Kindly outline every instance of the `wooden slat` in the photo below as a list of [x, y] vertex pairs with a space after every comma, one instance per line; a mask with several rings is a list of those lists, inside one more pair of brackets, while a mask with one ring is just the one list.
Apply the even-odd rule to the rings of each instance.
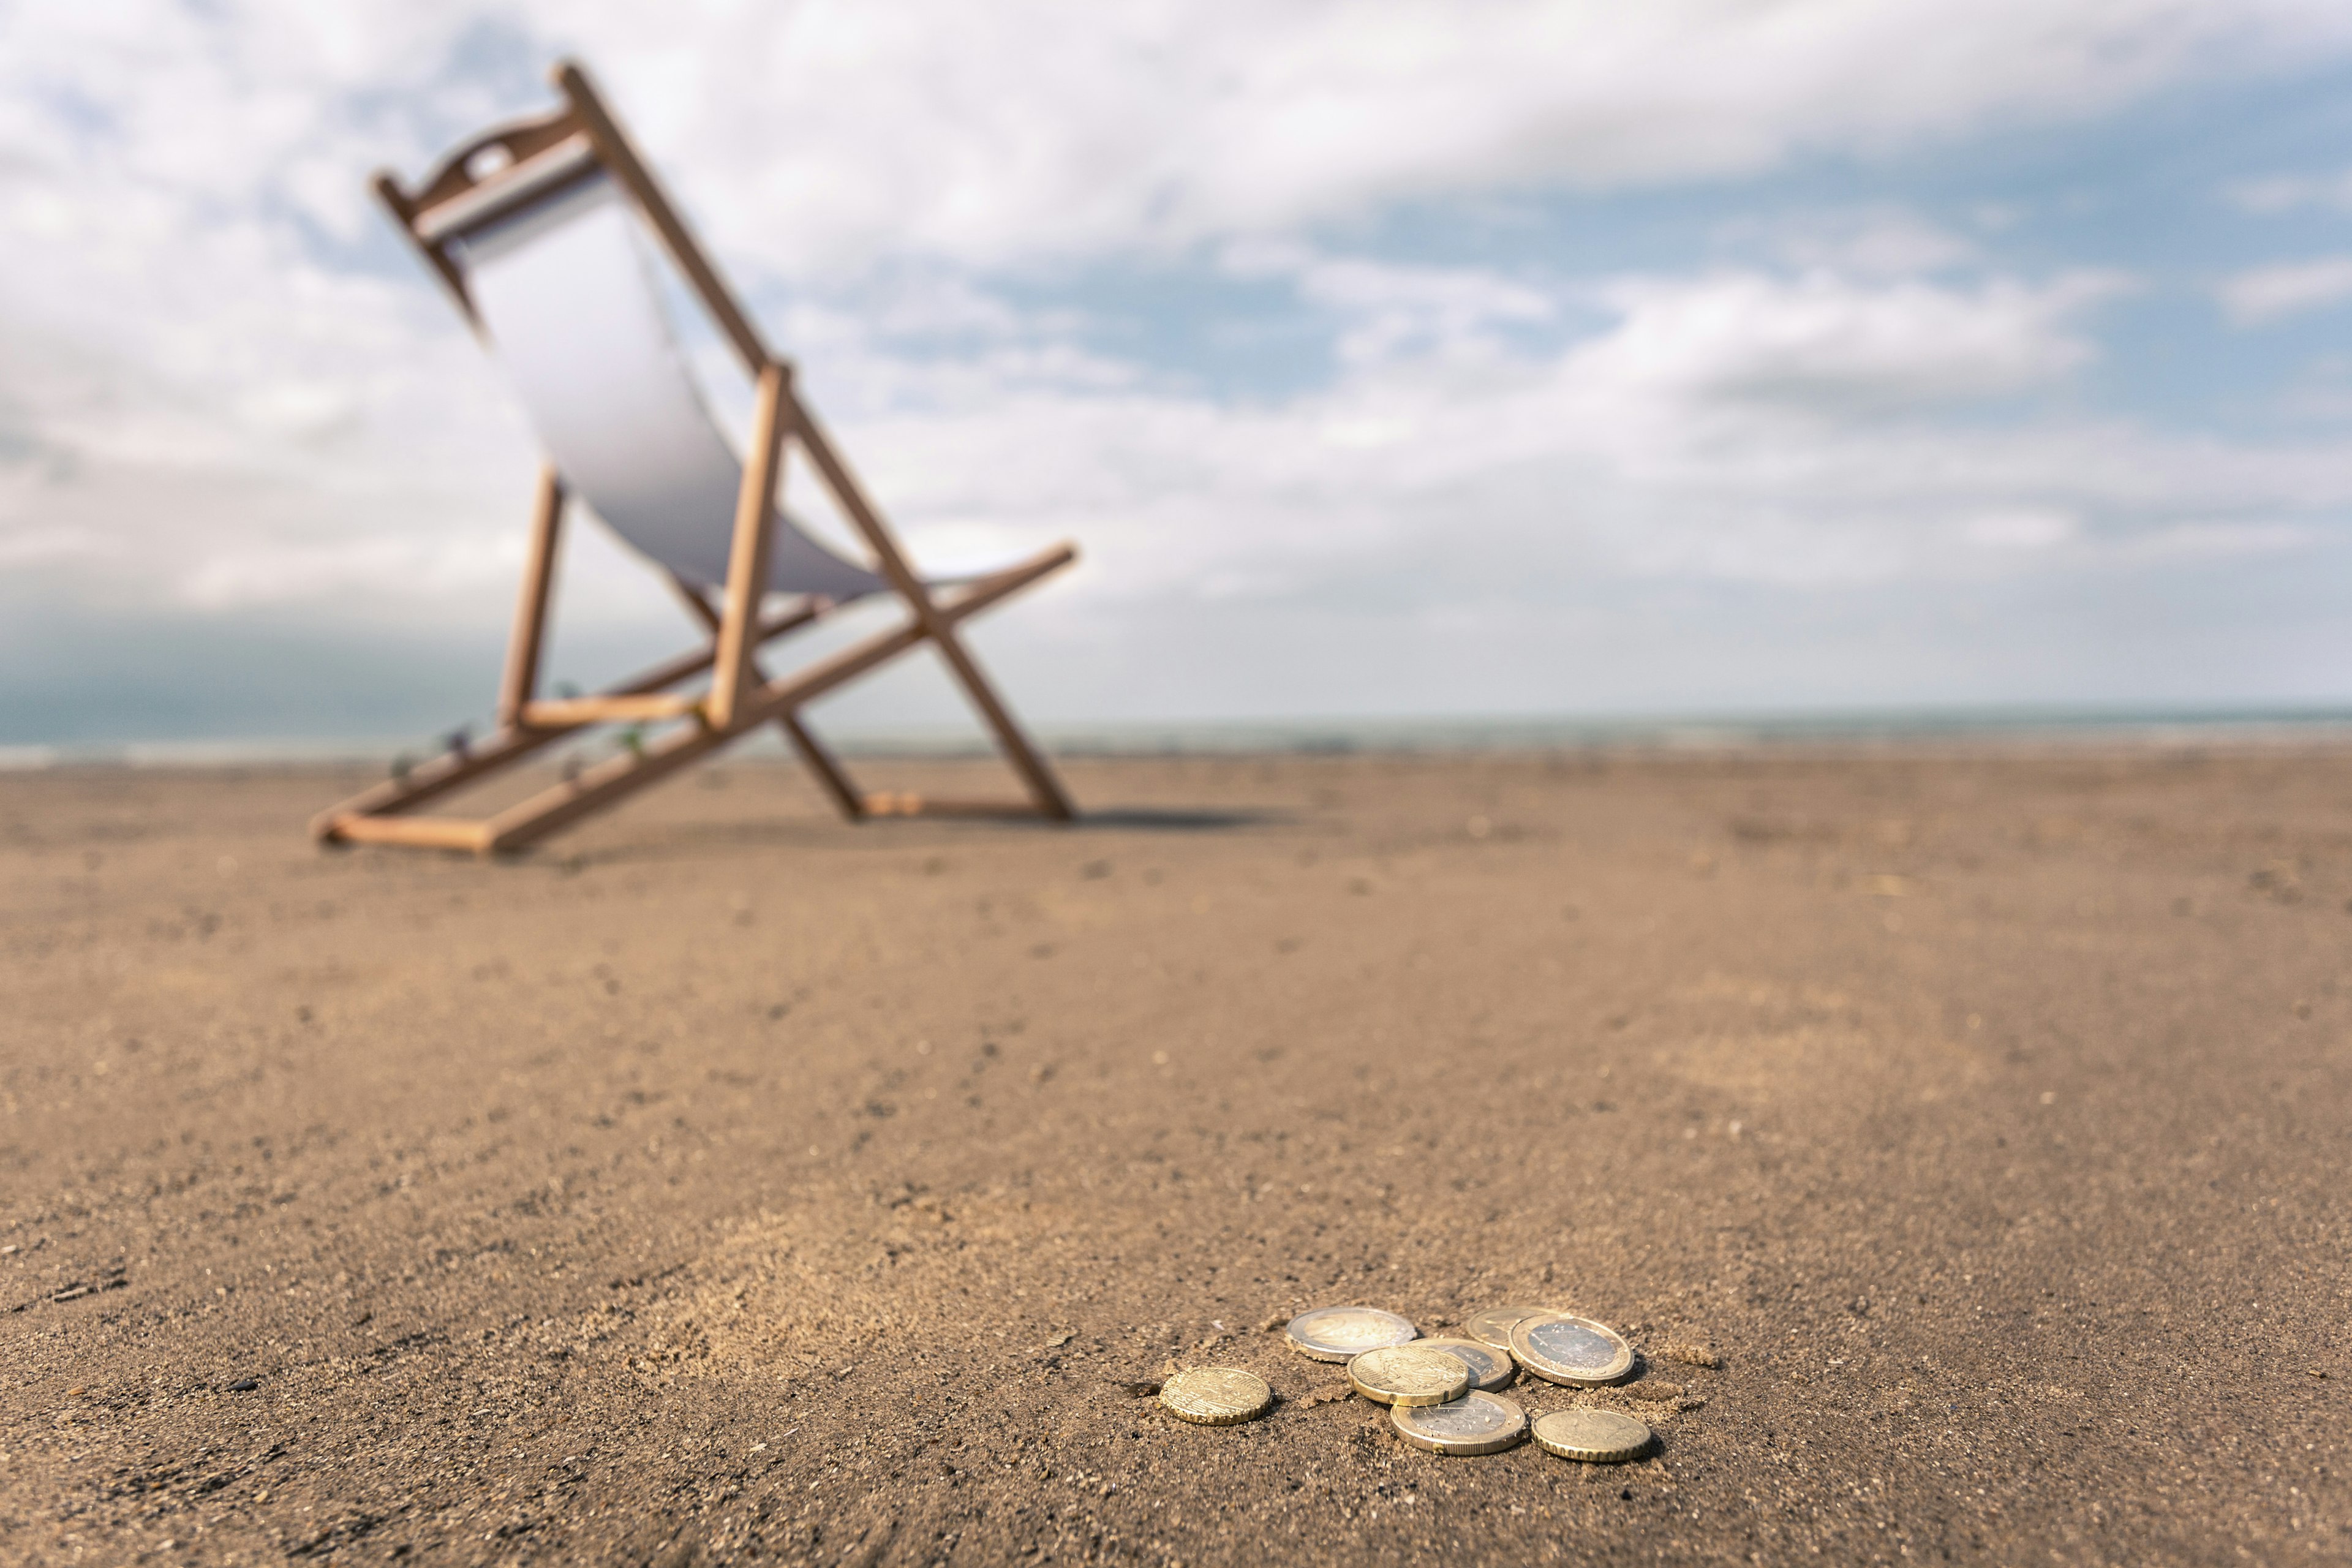
[[[583, 128], [569, 111], [554, 111], [525, 118], [490, 128], [450, 153], [420, 183], [413, 204], [421, 213], [484, 185], [499, 183], [534, 162], [541, 153], [577, 135]], [[472, 167], [479, 154], [493, 147], [503, 149], [508, 160], [504, 166], [476, 178]]]
[[536, 694], [565, 497], [563, 483], [551, 464], [541, 465], [525, 563], [501, 685], [497, 716], [503, 726], [514, 726]]
[[541, 200], [593, 174], [597, 165], [594, 143], [585, 133], [575, 133], [458, 193], [418, 207], [414, 222], [418, 237], [436, 247], [512, 210]]
[[594, 724], [618, 722], [654, 722], [687, 716], [698, 710], [700, 701], [692, 696], [664, 695], [592, 697], [543, 700], [526, 704], [520, 716], [522, 723], [534, 728], [551, 727], [571, 729]]
[[351, 816], [338, 820], [332, 837], [353, 844], [383, 844], [418, 847], [431, 847], [481, 853], [490, 846], [489, 824], [478, 820], [436, 817]]

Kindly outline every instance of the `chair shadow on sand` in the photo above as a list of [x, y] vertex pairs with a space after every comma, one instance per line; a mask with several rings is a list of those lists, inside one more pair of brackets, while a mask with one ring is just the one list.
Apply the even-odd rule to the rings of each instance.
[[1277, 809], [1216, 809], [1173, 807], [1126, 807], [1096, 811], [1081, 810], [1075, 823], [1063, 826], [1063, 831], [1096, 829], [1189, 833], [1232, 831], [1261, 826], [1290, 825], [1297, 820], [1295, 812]]

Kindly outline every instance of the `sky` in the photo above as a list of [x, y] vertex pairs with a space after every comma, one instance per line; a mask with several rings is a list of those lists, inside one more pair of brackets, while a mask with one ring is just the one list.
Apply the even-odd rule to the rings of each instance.
[[[1449, 0], [1444, 4], [702, 4], [0, 2], [0, 745], [364, 740], [438, 732], [490, 707], [538, 457], [520, 409], [365, 190], [379, 165], [413, 178], [472, 131], [551, 104], [547, 68], [568, 54], [590, 68], [921, 563], [950, 571], [1075, 540], [1082, 565], [973, 626], [981, 656], [1041, 726], [2043, 707], [2166, 710], [2352, 706], [2352, 10], [2338, 0]], [[681, 647], [691, 631], [656, 578], [593, 526], [568, 535], [549, 678], [588, 687]], [[817, 710], [849, 732], [929, 728], [960, 711], [936, 671], [912, 667]], [[715, 404], [740, 426], [750, 396], [705, 336], [694, 340]]]

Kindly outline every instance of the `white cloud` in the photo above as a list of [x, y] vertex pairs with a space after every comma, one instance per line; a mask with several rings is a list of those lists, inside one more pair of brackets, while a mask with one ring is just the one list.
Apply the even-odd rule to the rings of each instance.
[[1945, 271], [1979, 258], [1981, 247], [1966, 237], [1902, 209], [1881, 207], [1858, 211], [1805, 214], [1780, 223], [1777, 248], [1792, 263], [1806, 269], [1882, 278], [1905, 278]]
[[40, 563], [119, 553], [119, 543], [89, 529], [72, 527], [32, 527], [0, 533], [0, 568], [21, 567]]
[[1323, 256], [1298, 242], [1228, 246], [1222, 259], [1226, 272], [1243, 278], [1287, 277], [1302, 300], [1347, 321], [1335, 347], [1342, 363], [1363, 363], [1410, 352], [1441, 352], [1456, 354], [1491, 352], [1497, 332], [1552, 321], [1559, 315], [1559, 301], [1542, 287], [1478, 268], [1410, 266], [1357, 258]]
[[2128, 542], [2125, 549], [2132, 555], [2147, 558], [2221, 558], [2253, 554], [2269, 554], [2308, 548], [2318, 541], [2315, 529], [2274, 521], [2241, 521], [2196, 520], [2163, 527]]
[[[1809, 586], [2022, 569], [2058, 553], [2079, 564], [2127, 558], [2136, 540], [2233, 506], [2300, 517], [2352, 500], [2352, 461], [2327, 446], [2284, 450], [2171, 438], [2074, 416], [1948, 423], [1940, 405], [2061, 385], [2087, 353], [2075, 319], [2110, 287], [2099, 279], [1949, 289], [1829, 278], [1719, 273], [1631, 280], [1613, 287], [1614, 323], [1557, 349], [1512, 347], [1463, 327], [1479, 352], [1400, 338], [1390, 353], [1353, 363], [1333, 384], [1275, 405], [1234, 405], [1140, 385], [1118, 395], [1035, 387], [1010, 399], [974, 388], [861, 421], [856, 433], [877, 481], [918, 524], [937, 517], [1027, 541], [1066, 531], [1086, 540], [1098, 569], [1085, 597], [1098, 606], [1173, 596], [1344, 596], [1375, 582], [1429, 608], [1486, 593], [1538, 602], [1565, 582], [1678, 576]], [[1377, 316], [1389, 296], [1373, 291], [1360, 308]], [[1526, 285], [1494, 279], [1497, 300]]]
[[2270, 216], [2309, 206], [2352, 208], [2352, 169], [2340, 173], [2320, 175], [2276, 175], [2239, 184], [2230, 188], [2228, 195], [2244, 210]]
[[614, 59], [625, 100], [678, 154], [699, 193], [755, 198], [706, 208], [730, 241], [796, 267], [851, 265], [877, 251], [908, 249], [986, 261], [1286, 229], [1415, 195], [1534, 181], [1589, 188], [1752, 174], [1813, 149], [1880, 153], [1895, 144], [1971, 131], [1990, 119], [2079, 118], [2181, 72], [2254, 64], [2352, 41], [2352, 16], [2327, 4], [2253, 0], [1885, 0], [1871, 5], [1675, 0], [1643, 4], [1246, 4], [1071, 7], [1034, 3], [992, 6], [793, 8], [740, 26], [732, 49], [712, 50], [661, 12], [571, 12], [559, 27], [594, 57]]
[[2321, 0], [1886, 0], [1875, 5], [1710, 0], [1565, 3], [1167, 4], [702, 7], [488, 0], [296, 8], [247, 0], [199, 10], [151, 3], [20, 11], [0, 59], [0, 140], [33, 153], [13, 179], [13, 229], [69, 231], [111, 266], [134, 238], [178, 240], [204, 216], [298, 216], [348, 241], [372, 222], [354, 172], [387, 159], [415, 171], [439, 138], [517, 104], [515, 75], [466, 63], [495, 46], [526, 58], [573, 47], [602, 64], [622, 105], [728, 245], [786, 269], [908, 251], [982, 262], [1284, 229], [1411, 195], [1529, 182], [1599, 187], [1755, 173], [1811, 149], [1880, 153], [1893, 144], [2038, 118], [2078, 119], [2179, 75], [2298, 60], [2352, 43], [2352, 14]]
[[1863, 414], [1915, 405], [2000, 395], [2048, 381], [2088, 358], [2090, 345], [2062, 327], [2067, 315], [2120, 285], [2114, 278], [2085, 274], [2038, 289], [1999, 281], [1975, 292], [1916, 282], [1866, 286], [1819, 272], [1791, 283], [1755, 273], [1733, 273], [1702, 280], [1634, 280], [1611, 290], [1625, 319], [1622, 329], [1581, 352], [1589, 371], [1629, 388], [1667, 388], [1692, 395]]
[[[2088, 117], [2180, 77], [2261, 68], [2352, 47], [2352, 13], [2332, 0], [1651, 0], [1650, 4], [945, 5], [762, 7], [438, 0], [335, 7], [127, 3], [18, 8], [0, 30], [0, 561], [96, 610], [178, 605], [226, 618], [267, 605], [391, 625], [497, 624], [533, 456], [496, 375], [368, 207], [362, 179], [378, 163], [415, 174], [457, 133], [547, 100], [536, 72], [559, 47], [583, 52], [735, 272], [793, 298], [784, 337], [872, 480], [928, 549], [958, 562], [1071, 532], [1089, 544], [1087, 573], [1045, 613], [1072, 626], [1150, 599], [1371, 595], [1404, 616], [1485, 619], [1608, 574], [1814, 584], [2093, 558], [2178, 526], [2290, 542], [2352, 491], [2336, 452], [2163, 438], [2077, 415], [2024, 428], [1977, 417], [1978, 405], [2058, 387], [2096, 352], [2086, 315], [2115, 278], [2000, 276], [1979, 243], [1889, 208], [1792, 225], [1778, 252], [1790, 269], [1669, 266], [1605, 282], [1559, 269], [1417, 265], [1308, 238], [1408, 198], [1736, 179], [1822, 152], [1862, 162], [1980, 130]], [[1192, 266], [1201, 255], [1286, 284], [1328, 337], [1331, 378], [1305, 391], [1218, 396], [1087, 340], [1075, 313], [1017, 305], [987, 271], [1103, 260]], [[564, 614], [619, 620], [640, 612], [622, 562], [583, 549]], [[2227, 298], [2250, 321], [2295, 307], [2292, 285], [2250, 273]], [[846, 279], [873, 310], [845, 313]]]
[[1995, 551], [2045, 552], [2073, 540], [2079, 531], [2079, 521], [2068, 512], [2048, 510], [2008, 510], [1987, 512], [1967, 520], [1962, 532], [1968, 542]]
[[178, 597], [194, 607], [218, 612], [295, 603], [321, 604], [363, 597], [376, 601], [504, 594], [509, 587], [523, 554], [520, 534], [509, 529], [474, 538], [419, 537], [413, 533], [376, 533], [324, 542], [289, 542], [264, 548], [209, 552], [178, 584]]
[[2239, 324], [2261, 324], [2287, 316], [2334, 305], [2352, 297], [2352, 257], [2329, 257], [2308, 261], [2273, 265], [2246, 270], [2225, 279], [2218, 293], [2226, 313]]

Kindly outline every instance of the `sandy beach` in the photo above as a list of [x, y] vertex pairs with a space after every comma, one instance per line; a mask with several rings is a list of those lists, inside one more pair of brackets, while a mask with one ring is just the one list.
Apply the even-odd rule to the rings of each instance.
[[[354, 771], [61, 769], [0, 774], [0, 1562], [733, 1563], [2346, 1561], [2352, 1558], [2352, 752], [2284, 746], [1095, 761], [1069, 765], [1084, 826], [838, 823], [793, 769], [737, 763], [683, 780], [516, 863], [310, 847], [303, 822], [365, 778]], [[1406, 1449], [1334, 1369], [1286, 1351], [1279, 1325], [1307, 1306], [1358, 1301], [1405, 1313], [1428, 1333], [1517, 1298], [1611, 1321], [1644, 1354], [1634, 1381], [1594, 1394], [1520, 1380], [1529, 1412], [1594, 1403], [1641, 1415], [1660, 1435], [1654, 1458], [1602, 1468], [1538, 1452], [1445, 1459]], [[1245, 1426], [1182, 1426], [1148, 1395], [1171, 1368], [1213, 1363], [1258, 1371], [1282, 1403]], [[876, 786], [973, 790], [982, 763], [874, 766]]]

